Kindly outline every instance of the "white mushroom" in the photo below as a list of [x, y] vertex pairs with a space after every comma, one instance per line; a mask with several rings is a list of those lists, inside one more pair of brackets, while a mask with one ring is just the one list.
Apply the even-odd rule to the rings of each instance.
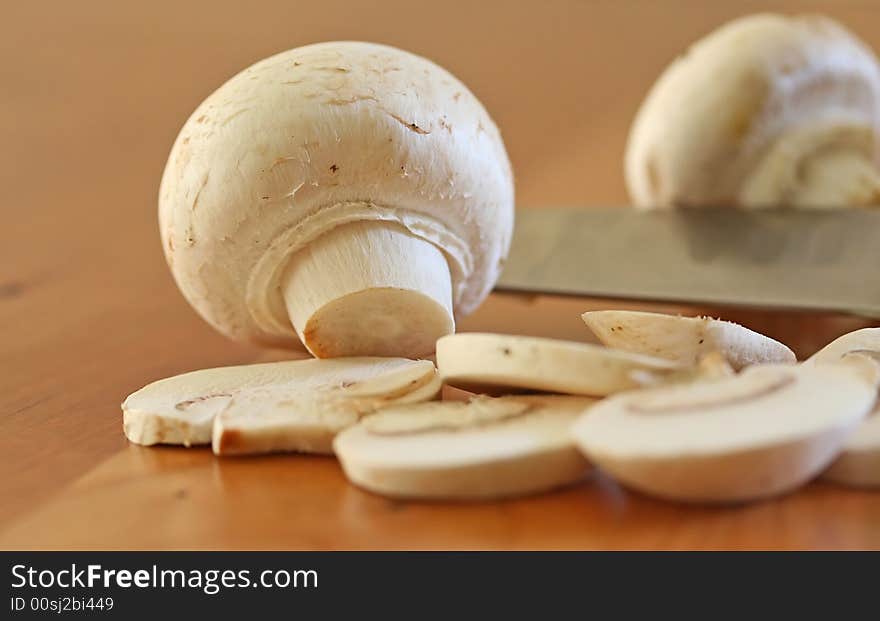
[[216, 455], [241, 455], [284, 452], [332, 454], [332, 441], [337, 433], [354, 424], [362, 417], [388, 405], [423, 402], [434, 398], [440, 393], [441, 383], [432, 362], [426, 361], [412, 361], [402, 366], [384, 361], [355, 369], [322, 371], [294, 390], [268, 390], [254, 391], [234, 397], [230, 404], [214, 419], [212, 447]]
[[638, 371], [633, 373], [634, 378], [640, 387], [645, 388], [676, 384], [687, 384], [714, 380], [732, 376], [737, 373], [726, 359], [717, 351], [706, 354], [699, 359], [694, 366], [689, 366], [672, 372], [666, 371], [657, 372], [653, 371]]
[[482, 333], [463, 333], [444, 337], [437, 341], [437, 367], [445, 383], [477, 392], [508, 392], [512, 389], [531, 390], [595, 396], [603, 396], [643, 385], [637, 373], [647, 371], [655, 375], [681, 370], [682, 365], [662, 359], [612, 350], [597, 345], [543, 338]]
[[852, 354], [862, 354], [872, 358], [875, 354], [880, 354], [880, 328], [865, 328], [845, 334], [828, 344], [805, 361], [807, 365], [822, 364], [833, 364], [843, 362], [844, 358]]
[[356, 485], [385, 496], [429, 499], [487, 499], [535, 493], [572, 483], [583, 478], [588, 469], [588, 463], [574, 446], [569, 433], [570, 425], [594, 400], [580, 397], [543, 396], [478, 397], [468, 402], [454, 401], [392, 407], [370, 416], [339, 434], [334, 442], [334, 448], [348, 478]]
[[463, 315], [474, 309], [492, 288], [509, 247], [513, 221], [513, 184], [510, 166], [499, 131], [475, 96], [451, 74], [426, 59], [384, 45], [333, 41], [294, 49], [258, 62], [224, 84], [198, 107], [181, 130], [170, 154], [160, 189], [159, 218], [166, 259], [182, 292], [199, 313], [218, 330], [233, 338], [296, 347], [301, 343], [318, 357], [373, 355], [414, 357], [432, 352], [436, 338], [454, 331], [453, 313]]
[[822, 474], [822, 478], [842, 484], [858, 487], [880, 487], [880, 402], [878, 402], [873, 411], [856, 429], [845, 442], [840, 453], [828, 469]]
[[[839, 456], [823, 474], [823, 478], [847, 485], [863, 487], [880, 487], [880, 398], [873, 411], [856, 429], [847, 439]], [[875, 382], [880, 383], [880, 328], [865, 328], [841, 336], [808, 359], [805, 364], [820, 365], [845, 363], [852, 363], [855, 356], [866, 358], [874, 362]]]
[[880, 68], [873, 52], [846, 29], [829, 19], [816, 16], [791, 17], [763, 14], [736, 19], [697, 42], [662, 74], [641, 106], [631, 130], [625, 160], [626, 180], [632, 199], [638, 207], [717, 206], [767, 207], [771, 206], [832, 207], [880, 204], [880, 176], [876, 168], [880, 125]]
[[584, 322], [602, 343], [611, 348], [669, 359], [688, 365], [694, 365], [707, 354], [718, 351], [736, 371], [752, 364], [796, 362], [795, 354], [784, 344], [734, 323], [705, 317], [685, 317], [645, 312], [609, 310], [587, 312], [582, 315]]
[[[408, 401], [429, 400], [439, 392], [441, 382], [431, 361], [373, 358], [349, 358], [329, 360], [301, 360], [216, 368], [196, 371], [153, 382], [129, 396], [122, 405], [125, 434], [130, 441], [139, 444], [181, 444], [186, 446], [211, 443], [215, 417], [226, 412], [226, 426], [235, 429], [268, 413], [276, 420], [285, 403], [297, 400], [332, 407], [341, 402], [346, 411], [373, 411], [365, 404], [384, 404], [398, 400]], [[342, 415], [328, 414], [323, 434], [339, 427]], [[311, 422], [313, 430], [323, 418], [309, 412], [297, 414], [297, 420]], [[250, 442], [250, 436], [245, 429], [238, 434], [238, 444]], [[225, 444], [230, 447], [237, 443], [228, 437]], [[358, 419], [348, 416], [349, 424]], [[261, 427], [255, 423], [250, 427]]]
[[764, 498], [791, 491], [816, 476], [832, 461], [849, 435], [873, 405], [875, 389], [858, 364], [821, 366], [767, 365], [749, 367], [737, 376], [702, 383], [645, 390], [618, 395], [596, 405], [573, 425], [574, 439], [590, 460], [622, 483], [647, 494], [674, 500], [698, 502], [737, 502]]

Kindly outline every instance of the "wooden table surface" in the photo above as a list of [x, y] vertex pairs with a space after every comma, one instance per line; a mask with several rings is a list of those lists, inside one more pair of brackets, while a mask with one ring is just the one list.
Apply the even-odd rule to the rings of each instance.
[[[502, 128], [517, 175], [518, 204], [526, 206], [626, 203], [620, 165], [627, 127], [644, 92], [661, 68], [694, 38], [734, 16], [769, 6], [826, 12], [846, 22], [876, 48], [880, 48], [880, 3], [866, 1], [708, 3], [696, 0], [489, 2], [447, 0], [439, 4], [414, 0], [371, 3], [349, 1], [216, 3], [163, 0], [140, 4], [85, 0], [81, 2], [15, 3], [5, 6], [0, 24], [0, 180], [5, 188], [0, 246], [0, 548], [257, 548], [280, 549], [386, 548], [880, 548], [880, 496], [816, 482], [794, 495], [765, 503], [725, 509], [674, 505], [644, 498], [600, 477], [556, 493], [500, 503], [468, 504], [391, 502], [349, 486], [333, 459], [296, 456], [217, 460], [207, 450], [131, 447], [122, 435], [119, 403], [131, 391], [152, 380], [192, 369], [289, 357], [226, 341], [194, 315], [176, 289], [162, 259], [155, 214], [158, 180], [174, 135], [195, 105], [226, 78], [257, 59], [286, 48], [326, 39], [376, 40], [419, 52], [445, 65], [473, 88]], [[495, 295], [460, 327], [588, 340], [578, 313], [613, 302]], [[731, 311], [722, 314], [784, 340], [806, 355], [837, 334], [865, 324], [852, 318]]]

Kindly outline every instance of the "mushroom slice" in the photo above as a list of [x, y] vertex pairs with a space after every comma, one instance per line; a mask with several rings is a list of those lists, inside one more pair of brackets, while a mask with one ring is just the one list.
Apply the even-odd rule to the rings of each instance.
[[581, 317], [588, 327], [602, 343], [609, 347], [630, 352], [650, 355], [692, 365], [711, 352], [718, 351], [736, 371], [752, 364], [796, 362], [795, 354], [784, 344], [735, 323], [704, 317], [686, 317], [655, 313], [619, 310], [585, 312]]
[[339, 434], [334, 441], [334, 448], [348, 478], [356, 485], [384, 496], [429, 499], [482, 499], [506, 497], [541, 492], [577, 481], [587, 473], [588, 463], [574, 446], [569, 431], [571, 424], [595, 400], [582, 397], [560, 396], [512, 396], [496, 398], [481, 396], [467, 402], [453, 401], [390, 407], [370, 416]]
[[847, 437], [869, 411], [874, 401], [874, 388], [856, 364], [823, 366], [765, 365], [750, 367], [737, 376], [702, 383], [645, 390], [615, 396], [595, 406], [572, 427], [575, 441], [590, 460], [624, 484], [642, 492], [667, 499], [696, 502], [735, 502], [759, 499], [787, 492], [810, 480], [832, 461]]
[[[417, 399], [430, 399], [439, 389], [439, 381], [431, 361], [415, 361], [397, 358], [350, 358], [329, 360], [300, 360], [216, 368], [196, 371], [156, 381], [130, 395], [122, 404], [124, 431], [129, 440], [138, 444], [181, 444], [186, 446], [211, 443], [214, 418], [243, 395], [255, 391], [269, 399], [287, 398], [295, 394], [329, 393], [348, 394], [363, 395], [363, 391], [374, 391], [373, 396], [377, 395], [375, 386], [385, 386], [390, 393], [397, 389]], [[249, 399], [251, 405], [255, 408], [255, 399]]]
[[331, 368], [311, 380], [311, 385], [300, 389], [293, 387], [272, 388], [252, 391], [236, 396], [214, 421], [212, 446], [216, 455], [239, 455], [284, 452], [333, 454], [332, 441], [338, 432], [354, 424], [363, 416], [390, 404], [414, 403], [434, 398], [441, 390], [441, 382], [431, 361], [406, 361], [413, 363], [401, 366], [381, 363], [340, 370]]
[[437, 341], [437, 365], [443, 380], [453, 386], [483, 392], [495, 392], [512, 389], [533, 390], [595, 396], [602, 396], [638, 387], [642, 384], [635, 375], [647, 371], [656, 374], [671, 373], [683, 367], [675, 362], [631, 353], [611, 350], [597, 345], [542, 338], [481, 333], [465, 333], [443, 337]]
[[656, 387], [674, 384], [687, 384], [719, 379], [735, 375], [735, 371], [721, 354], [716, 351], [700, 358], [696, 365], [672, 372], [655, 373], [650, 371], [640, 371], [632, 373], [634, 378], [642, 388]]
[[[847, 440], [839, 456], [823, 475], [823, 478], [842, 484], [863, 487], [880, 487], [880, 400], [872, 413], [861, 423]], [[880, 328], [865, 328], [841, 336], [808, 359], [805, 364], [818, 365], [852, 362], [855, 357], [870, 359], [874, 361], [875, 380], [880, 382]]]
[[880, 487], [880, 402], [873, 411], [856, 429], [846, 441], [841, 452], [829, 468], [823, 473], [822, 478], [838, 483], [858, 487]]
[[880, 328], [865, 328], [842, 335], [811, 356], [805, 363], [809, 365], [815, 364], [838, 363], [851, 354], [860, 354], [880, 360]]

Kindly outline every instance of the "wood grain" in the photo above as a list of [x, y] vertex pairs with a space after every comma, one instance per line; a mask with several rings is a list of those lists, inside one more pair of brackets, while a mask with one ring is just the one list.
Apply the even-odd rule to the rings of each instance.
[[[348, 486], [333, 460], [298, 457], [216, 460], [203, 450], [145, 449], [128, 445], [122, 435], [119, 403], [129, 392], [156, 378], [197, 368], [289, 357], [224, 340], [193, 314], [177, 291], [163, 262], [154, 213], [158, 181], [170, 145], [184, 119], [203, 97], [239, 69], [270, 53], [318, 40], [355, 39], [385, 42], [421, 53], [448, 67], [473, 88], [501, 125], [517, 176], [518, 203], [527, 206], [626, 203], [620, 167], [627, 128], [639, 101], [659, 70], [696, 37], [734, 16], [769, 7], [825, 12], [844, 21], [876, 48], [880, 48], [880, 5], [869, 1], [803, 2], [599, 1], [495, 2], [396, 0], [381, 3], [327, 0], [320, 3], [262, 2], [237, 3], [160, 1], [136, 4], [89, 0], [83, 2], [19, 3], [6, 7], [0, 25], [0, 182], [5, 189], [0, 244], [0, 547], [135, 548], [621, 548], [880, 547], [880, 497], [818, 483], [779, 501], [726, 510], [674, 506], [633, 495], [602, 478], [560, 492], [522, 500], [483, 505], [391, 503]], [[461, 327], [587, 340], [578, 313], [613, 302], [496, 295]], [[839, 317], [684, 309], [720, 313], [789, 342], [803, 355], [862, 321]]]

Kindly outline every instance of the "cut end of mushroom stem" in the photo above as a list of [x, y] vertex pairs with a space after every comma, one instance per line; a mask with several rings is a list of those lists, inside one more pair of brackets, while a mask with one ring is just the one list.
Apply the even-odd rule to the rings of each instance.
[[355, 222], [337, 228], [319, 238], [294, 256], [283, 277], [282, 288], [290, 319], [301, 340], [310, 352], [318, 358], [353, 356], [396, 356], [413, 358], [432, 353], [437, 339], [454, 331], [451, 276], [446, 258], [436, 246], [413, 235], [398, 225], [385, 222]]

